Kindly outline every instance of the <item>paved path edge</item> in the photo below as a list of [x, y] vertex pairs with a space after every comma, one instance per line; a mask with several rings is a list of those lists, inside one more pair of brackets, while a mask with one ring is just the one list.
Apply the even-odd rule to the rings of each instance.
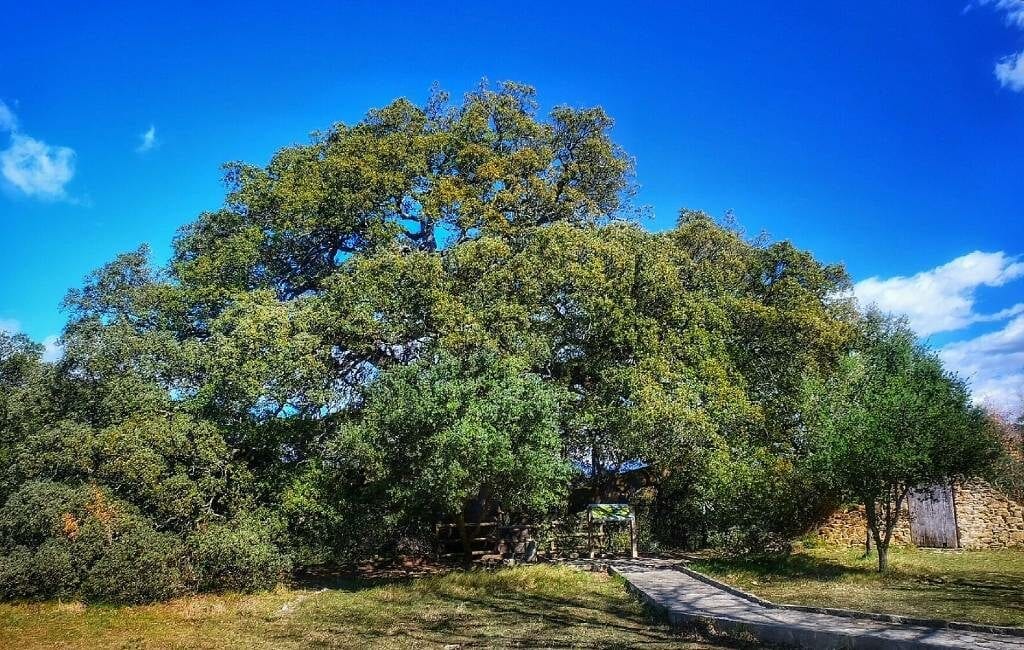
[[[693, 629], [706, 633], [723, 634], [741, 641], [752, 642], [758, 641], [781, 647], [844, 648], [853, 647], [854, 635], [826, 630], [810, 631], [786, 625], [766, 623], [762, 624], [736, 620], [720, 615], [708, 615], [680, 612], [661, 603], [653, 596], [631, 581], [614, 567], [609, 566], [607, 571], [623, 580], [628, 591], [636, 597], [646, 606], [666, 619], [670, 627], [676, 630]], [[878, 650], [898, 648], [903, 650], [902, 646], [883, 643], [875, 646]], [[905, 646], [907, 650], [918, 646]]]

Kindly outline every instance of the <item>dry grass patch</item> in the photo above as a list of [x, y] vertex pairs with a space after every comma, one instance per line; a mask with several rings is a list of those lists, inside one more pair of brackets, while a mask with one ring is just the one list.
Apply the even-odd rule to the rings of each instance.
[[136, 607], [85, 606], [54, 603], [0, 605], [0, 647], [37, 648], [347, 648], [480, 647], [611, 648], [709, 648], [736, 647], [735, 643], [675, 635], [654, 620], [628, 595], [619, 579], [557, 566], [532, 566], [494, 571], [456, 572], [416, 579], [379, 582], [356, 581], [339, 583], [328, 589], [283, 589], [255, 595], [207, 595]]

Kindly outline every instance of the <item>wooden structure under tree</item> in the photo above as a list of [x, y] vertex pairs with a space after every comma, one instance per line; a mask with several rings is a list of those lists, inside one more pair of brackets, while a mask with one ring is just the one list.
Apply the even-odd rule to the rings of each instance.
[[595, 524], [603, 529], [604, 525], [628, 525], [630, 540], [630, 557], [634, 559], [638, 558], [638, 548], [637, 531], [635, 514], [628, 504], [620, 503], [611, 504], [593, 503], [587, 506], [586, 523], [587, 521], [588, 549], [589, 557], [593, 559], [595, 555], [594, 540], [594, 530]]
[[497, 521], [484, 521], [466, 524], [467, 536], [459, 534], [459, 524], [450, 522], [435, 524], [435, 556], [439, 560], [461, 557], [467, 560], [497, 561], [502, 560], [528, 562], [559, 557], [595, 557], [599, 550], [603, 553], [617, 545], [615, 541], [618, 532], [629, 532], [629, 557], [638, 558], [638, 530], [634, 511], [629, 505], [620, 503], [594, 503], [586, 506], [577, 513], [564, 519], [549, 520], [544, 522], [511, 524]]

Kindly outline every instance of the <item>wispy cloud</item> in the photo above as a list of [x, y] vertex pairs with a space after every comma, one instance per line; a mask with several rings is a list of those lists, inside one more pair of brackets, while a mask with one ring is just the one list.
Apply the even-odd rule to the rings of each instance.
[[981, 286], [996, 287], [1024, 276], [1024, 263], [1002, 252], [990, 253], [975, 251], [938, 267], [909, 276], [897, 276], [889, 278], [872, 277], [855, 284], [854, 293], [862, 305], [876, 304], [883, 311], [905, 315], [914, 329], [923, 336], [940, 332], [955, 331], [979, 322], [1001, 321], [1024, 312], [1024, 304], [1016, 305], [992, 314], [979, 313], [975, 309], [975, 293]]
[[978, 4], [982, 6], [990, 6], [1003, 13], [1007, 24], [1019, 28], [1024, 29], [1024, 0], [979, 0]]
[[9, 132], [16, 131], [18, 127], [18, 123], [15, 113], [0, 99], [0, 132]]
[[[1024, 92], [1024, 50], [1003, 57], [995, 63], [993, 73], [1002, 86], [1016, 92]], [[974, 4], [968, 5], [968, 9], [974, 6], [988, 6], [1003, 14], [1004, 19], [1007, 25], [1013, 28], [1024, 30], [1024, 0], [978, 0]]]
[[9, 146], [0, 152], [0, 174], [11, 187], [26, 196], [47, 200], [69, 199], [65, 187], [75, 175], [75, 151], [69, 147], [54, 146], [21, 132], [16, 115], [7, 104], [0, 101], [0, 132], [9, 133]]
[[1017, 92], [1024, 92], [1024, 50], [1015, 54], [1010, 55], [999, 61], [995, 67], [995, 74], [1001, 85]]
[[976, 401], [987, 404], [998, 410], [1019, 413], [1024, 405], [1024, 316], [1018, 316], [998, 330], [971, 339], [948, 344], [939, 351], [940, 355], [947, 367], [954, 370], [971, 382], [973, 394]]
[[159, 142], [156, 135], [156, 130], [154, 125], [151, 125], [144, 133], [140, 134], [140, 143], [136, 148], [136, 152], [140, 153], [144, 153], [153, 149], [158, 146]]

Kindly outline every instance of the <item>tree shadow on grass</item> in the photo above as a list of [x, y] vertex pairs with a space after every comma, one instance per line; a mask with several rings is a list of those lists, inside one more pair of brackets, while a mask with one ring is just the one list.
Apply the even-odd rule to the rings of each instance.
[[726, 558], [716, 558], [702, 559], [693, 566], [698, 570], [706, 570], [713, 574], [736, 572], [748, 573], [760, 577], [774, 577], [826, 581], [849, 575], [871, 576], [875, 571], [867, 567], [851, 567], [829, 559], [810, 556], [801, 553], [787, 556], [742, 556]]
[[467, 589], [466, 585], [446, 586], [443, 582], [417, 592], [411, 579], [383, 578], [366, 580], [338, 577], [327, 580], [320, 575], [311, 585], [333, 585], [347, 593], [384, 585], [405, 585], [414, 591], [399, 600], [385, 602], [366, 600], [366, 610], [341, 607], [333, 608], [327, 603], [305, 610], [300, 618], [283, 622], [274, 633], [279, 642], [298, 642], [305, 646], [334, 647], [419, 647], [451, 644], [463, 647], [498, 647], [557, 648], [584, 647], [605, 649], [646, 647], [671, 648], [746, 648], [755, 647], [730, 638], [707, 638], [696, 630], [675, 634], [661, 618], [632, 601], [623, 593], [621, 600], [599, 590], [585, 588], [576, 595], [559, 595], [544, 591], [492, 588]]
[[919, 611], [923, 610], [939, 618], [961, 621], [965, 620], [998, 625], [1024, 626], [1024, 597], [1019, 587], [994, 584], [973, 584], [969, 588], [958, 582], [934, 583], [919, 582], [888, 585], [885, 591], [893, 596], [891, 600], [896, 604], [912, 603]]
[[410, 584], [419, 578], [444, 575], [458, 569], [455, 565], [437, 564], [425, 564], [412, 567], [392, 564], [379, 565], [370, 565], [339, 567], [333, 566], [307, 567], [294, 575], [291, 582], [294, 587], [302, 589], [331, 589], [349, 592], [358, 591], [386, 585], [401, 585]]

